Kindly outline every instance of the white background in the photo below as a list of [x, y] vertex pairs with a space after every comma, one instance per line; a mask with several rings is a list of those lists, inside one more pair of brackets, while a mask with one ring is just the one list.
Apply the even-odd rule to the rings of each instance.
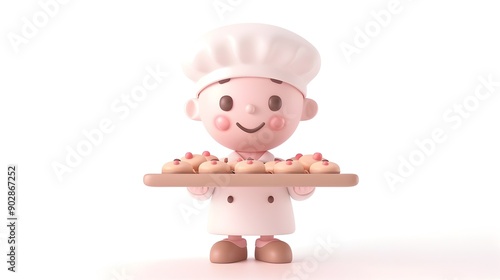
[[[1, 278], [6, 279], [170, 279], [174, 278], [331, 279], [500, 279], [500, 249], [499, 156], [500, 86], [496, 86], [490, 96], [474, 104], [474, 90], [481, 85], [479, 77], [500, 81], [500, 5], [495, 1], [400, 1], [397, 13], [361, 47], [347, 59], [340, 46], [343, 42], [355, 46], [356, 28], [363, 30], [375, 20], [371, 13], [387, 9], [389, 1], [229, 1], [230, 8], [219, 16], [211, 1], [72, 1], [59, 5], [46, 24], [17, 46], [11, 42], [12, 36], [21, 36], [25, 24], [44, 11], [37, 1], [3, 1], [0, 5], [0, 102], [2, 182], [6, 182], [6, 165], [12, 163], [18, 164], [18, 274], [7, 272], [7, 227], [0, 226]], [[220, 157], [230, 152], [211, 139], [200, 123], [189, 120], [183, 112], [185, 102], [194, 95], [191, 82], [181, 73], [178, 58], [186, 42], [217, 26], [243, 22], [258, 22], [279, 25], [303, 36], [317, 47], [322, 57], [322, 70], [309, 86], [309, 96], [320, 105], [317, 117], [301, 124], [290, 140], [271, 152], [282, 157], [318, 151], [339, 164], [344, 172], [359, 174], [361, 183], [353, 188], [321, 188], [308, 200], [294, 204], [297, 232], [280, 238], [290, 243], [296, 256], [293, 264], [273, 265], [254, 262], [252, 245], [247, 262], [230, 265], [209, 264], [208, 253], [212, 244], [221, 238], [206, 233], [206, 205], [194, 205], [184, 188], [152, 188], [142, 185], [143, 174], [159, 172], [163, 163], [189, 152], [208, 150]], [[59, 181], [52, 167], [55, 161], [66, 165], [67, 147], [73, 149], [86, 138], [81, 131], [97, 129], [103, 119], [110, 119], [114, 129]], [[155, 65], [171, 74], [125, 117], [110, 108], [123, 95], [129, 95]], [[406, 159], [419, 148], [414, 141], [430, 137], [434, 129], [441, 129], [446, 137], [400, 182], [391, 188], [384, 176], [388, 171], [397, 175], [401, 157]], [[443, 113], [466, 100], [471, 111], [460, 122], [443, 120]], [[321, 245], [320, 240], [330, 240], [339, 246], [321, 261], [313, 254]], [[0, 193], [1, 217], [6, 217], [6, 187]], [[179, 209], [191, 209], [196, 213], [186, 218]]]

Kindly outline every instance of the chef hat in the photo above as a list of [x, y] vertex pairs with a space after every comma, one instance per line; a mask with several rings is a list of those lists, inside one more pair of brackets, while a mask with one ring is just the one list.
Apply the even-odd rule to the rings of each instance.
[[282, 28], [265, 24], [246, 23], [226, 26], [214, 30], [206, 34], [193, 45], [194, 49], [183, 64], [183, 70], [187, 77], [196, 82], [197, 94], [210, 84], [227, 78], [248, 77], [262, 77], [280, 80], [292, 85], [306, 95], [306, 86], [318, 73], [320, 66], [320, 56], [316, 48], [303, 38], [292, 32]]

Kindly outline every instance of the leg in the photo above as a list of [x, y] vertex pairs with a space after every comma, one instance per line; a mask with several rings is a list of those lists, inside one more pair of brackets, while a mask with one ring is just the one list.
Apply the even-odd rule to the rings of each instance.
[[290, 246], [286, 243], [276, 238], [272, 235], [263, 235], [258, 239], [256, 240], [255, 257], [256, 260], [265, 262], [274, 263], [290, 263], [292, 260], [292, 252]]
[[246, 240], [239, 235], [229, 235], [228, 238], [222, 240], [214, 244], [211, 249], [210, 256], [210, 261], [213, 263], [230, 263], [242, 261], [247, 259], [247, 245]]

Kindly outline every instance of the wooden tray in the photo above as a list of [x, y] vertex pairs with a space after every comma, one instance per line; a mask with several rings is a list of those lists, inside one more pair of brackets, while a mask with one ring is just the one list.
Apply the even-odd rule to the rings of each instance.
[[323, 187], [348, 187], [357, 185], [359, 179], [356, 174], [145, 174], [143, 180], [145, 185], [155, 187], [175, 187], [198, 186], [239, 187], [243, 186], [264, 187], [304, 186]]

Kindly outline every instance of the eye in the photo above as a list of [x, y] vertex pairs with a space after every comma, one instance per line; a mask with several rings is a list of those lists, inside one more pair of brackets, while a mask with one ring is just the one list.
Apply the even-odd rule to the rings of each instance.
[[280, 97], [275, 95], [274, 95], [269, 98], [268, 105], [270, 109], [270, 110], [274, 111], [278, 111], [281, 107], [282, 105], [282, 101]]
[[230, 111], [232, 109], [233, 105], [233, 100], [230, 96], [226, 95], [220, 98], [219, 104], [220, 108], [224, 111]]

